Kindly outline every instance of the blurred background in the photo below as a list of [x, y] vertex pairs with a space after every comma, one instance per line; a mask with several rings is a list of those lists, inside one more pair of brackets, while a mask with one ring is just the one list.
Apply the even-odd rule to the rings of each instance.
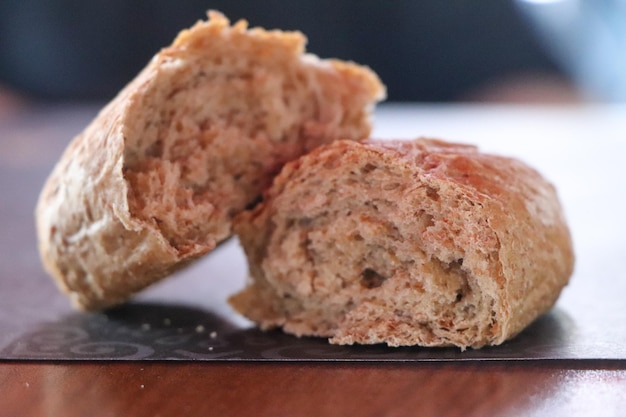
[[[135, 75], [160, 48], [169, 44], [178, 31], [205, 17], [207, 8], [220, 10], [233, 21], [244, 17], [253, 26], [300, 30], [309, 37], [308, 50], [320, 56], [352, 60], [371, 66], [388, 85], [388, 101], [439, 102], [540, 102], [623, 101], [626, 45], [624, 41], [624, 0], [270, 0], [262, 1], [244, 0], [0, 0], [0, 93], [5, 103], [26, 100], [64, 101], [73, 100], [108, 101]], [[610, 67], [613, 74], [597, 74], [598, 69], [588, 64], [589, 57], [598, 61], [596, 67]], [[623, 15], [614, 14], [619, 6]]]

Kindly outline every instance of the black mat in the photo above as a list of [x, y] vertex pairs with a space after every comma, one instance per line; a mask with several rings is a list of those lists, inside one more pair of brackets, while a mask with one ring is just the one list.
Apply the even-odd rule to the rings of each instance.
[[578, 153], [587, 157], [584, 177], [577, 176], [578, 161], [568, 161], [562, 178], [556, 170], [554, 176], [564, 191], [577, 254], [576, 272], [554, 310], [538, 320], [516, 338], [500, 346], [462, 352], [454, 348], [390, 348], [383, 346], [333, 346], [319, 338], [298, 338], [275, 331], [263, 333], [228, 308], [225, 298], [243, 286], [246, 274], [246, 263], [235, 239], [190, 268], [144, 292], [131, 303], [106, 313], [88, 314], [75, 311], [43, 271], [37, 254], [33, 218], [35, 202], [45, 177], [71, 135], [79, 131], [95, 112], [80, 110], [69, 119], [66, 109], [60, 113], [48, 111], [28, 115], [29, 124], [0, 125], [0, 217], [2, 221], [0, 236], [0, 360], [182, 360], [227, 361], [411, 361], [626, 359], [626, 307], [622, 298], [626, 288], [626, 273], [622, 263], [626, 252], [626, 235], [621, 228], [626, 198], [622, 181], [626, 176], [624, 165], [606, 160], [613, 157], [619, 159], [623, 153], [602, 154], [604, 159], [593, 157], [593, 147]]

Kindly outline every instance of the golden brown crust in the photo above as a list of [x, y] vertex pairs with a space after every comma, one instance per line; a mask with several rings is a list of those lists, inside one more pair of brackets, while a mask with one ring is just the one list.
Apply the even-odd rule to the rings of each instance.
[[245, 290], [231, 298], [232, 306], [265, 328], [280, 327], [291, 334], [328, 336], [333, 344], [384, 343], [391, 345], [458, 346], [462, 348], [499, 344], [514, 336], [553, 305], [571, 275], [574, 260], [570, 235], [554, 188], [534, 170], [517, 160], [479, 153], [475, 147], [425, 139], [412, 141], [337, 142], [317, 149], [284, 167], [259, 207], [238, 217], [235, 227], [249, 260], [251, 281]]
[[74, 139], [49, 177], [39, 199], [36, 216], [40, 252], [45, 267], [79, 307], [86, 309], [102, 308], [122, 302], [135, 292], [212, 250], [217, 243], [231, 235], [231, 218], [256, 198], [283, 164], [318, 145], [341, 137], [358, 140], [369, 135], [371, 109], [384, 95], [384, 88], [373, 71], [355, 64], [321, 60], [303, 53], [305, 41], [303, 34], [247, 28], [247, 22], [241, 21], [232, 26], [223, 15], [211, 11], [210, 19], [180, 33], [173, 44], [156, 55], [141, 73], [118, 94], [83, 132]]

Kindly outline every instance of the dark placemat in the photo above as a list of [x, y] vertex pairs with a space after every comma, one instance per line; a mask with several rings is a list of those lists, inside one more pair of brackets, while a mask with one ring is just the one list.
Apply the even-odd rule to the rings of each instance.
[[426, 348], [414, 347], [392, 348], [383, 345], [367, 346], [333, 346], [322, 338], [298, 338], [278, 331], [262, 332], [232, 311], [226, 303], [226, 297], [244, 284], [245, 262], [237, 241], [233, 239], [220, 247], [210, 256], [174, 277], [154, 286], [128, 304], [105, 312], [87, 313], [71, 310], [67, 300], [41, 270], [34, 250], [28, 250], [30, 256], [24, 258], [24, 274], [3, 275], [3, 289], [0, 298], [3, 307], [0, 313], [0, 359], [11, 360], [164, 360], [255, 361], [287, 360], [296, 361], [452, 361], [485, 360], [584, 359], [616, 359], [626, 357], [626, 344], [598, 347], [597, 340], [580, 339], [581, 330], [568, 311], [559, 306], [539, 319], [517, 337], [501, 346], [462, 351], [457, 348]]
[[626, 284], [622, 263], [626, 248], [626, 235], [613, 229], [623, 226], [624, 193], [619, 178], [626, 178], [624, 165], [607, 159], [625, 153], [616, 151], [595, 160], [591, 149], [581, 148], [579, 157], [585, 159], [587, 188], [576, 188], [566, 181], [581, 182], [575, 174], [579, 164], [575, 155], [563, 167], [562, 177], [554, 178], [564, 188], [570, 221], [577, 246], [577, 266], [572, 281], [553, 310], [539, 319], [516, 338], [500, 346], [462, 352], [455, 348], [391, 348], [384, 346], [334, 346], [319, 338], [297, 338], [277, 331], [261, 332], [232, 311], [225, 301], [228, 296], [243, 286], [246, 274], [246, 263], [236, 240], [230, 240], [207, 257], [177, 275], [150, 288], [128, 304], [104, 313], [83, 313], [75, 311], [42, 270], [36, 248], [33, 214], [36, 199], [45, 177], [69, 138], [84, 126], [97, 109], [65, 108], [57, 111], [49, 109], [27, 113], [28, 124], [19, 118], [12, 124], [0, 125], [0, 269], [0, 360], [191, 360], [214, 361], [412, 361], [626, 359], [626, 308], [622, 300]]
[[556, 310], [538, 320], [517, 338], [501, 346], [461, 352], [458, 348], [433, 349], [416, 347], [390, 348], [384, 345], [364, 346], [333, 346], [321, 338], [297, 338], [278, 331], [263, 332], [255, 328], [242, 329], [209, 312], [179, 305], [132, 303], [105, 314], [69, 314], [56, 321], [37, 325], [33, 331], [24, 334], [14, 340], [0, 352], [0, 356], [6, 359], [49, 360], [194, 360], [217, 361], [447, 361], [560, 359], [568, 344], [567, 335], [571, 330], [571, 323], [562, 311]]

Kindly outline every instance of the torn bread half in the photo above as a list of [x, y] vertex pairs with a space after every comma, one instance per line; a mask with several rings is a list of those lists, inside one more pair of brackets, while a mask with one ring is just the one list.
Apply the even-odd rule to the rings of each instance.
[[284, 163], [320, 145], [340, 138], [359, 140], [368, 136], [371, 128], [370, 117], [373, 105], [384, 97], [384, 88], [376, 75], [368, 68], [336, 60], [322, 60], [304, 53], [305, 38], [301, 33], [248, 29], [245, 20], [232, 25], [221, 13], [209, 12], [209, 19], [181, 32], [170, 47], [162, 49], [138, 76], [123, 89], [71, 143], [47, 180], [35, 210], [40, 252], [46, 269], [79, 307], [86, 309], [102, 308], [125, 301], [129, 296], [210, 251], [221, 241], [231, 236], [232, 218], [256, 200]]
[[570, 234], [554, 187], [534, 170], [518, 160], [480, 153], [476, 147], [422, 139], [413, 141], [340, 141], [321, 147], [285, 166], [259, 206], [239, 216], [234, 226], [248, 258], [251, 279], [246, 288], [229, 299], [234, 308], [265, 329], [279, 327], [291, 334], [328, 337], [335, 344], [371, 344], [474, 347], [500, 344], [514, 336], [554, 304], [573, 271], [574, 258]]

